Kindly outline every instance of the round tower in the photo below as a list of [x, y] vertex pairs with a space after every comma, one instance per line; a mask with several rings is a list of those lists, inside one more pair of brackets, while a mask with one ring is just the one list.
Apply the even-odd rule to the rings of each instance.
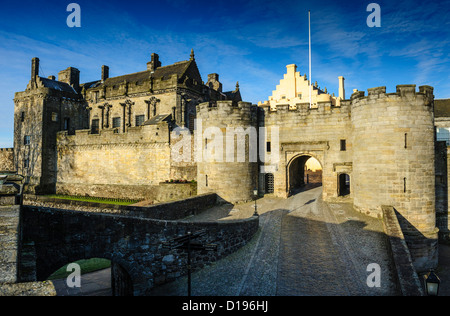
[[386, 87], [368, 89], [368, 96], [364, 97], [364, 92], [356, 91], [351, 98], [352, 105], [351, 112], [353, 132], [353, 195], [355, 208], [369, 215], [381, 217], [381, 205], [393, 206], [397, 212], [398, 218], [411, 252], [417, 270], [422, 271], [437, 265], [437, 233], [435, 217], [434, 130], [433, 101], [433, 87], [421, 86], [419, 92], [415, 91], [415, 85], [398, 85], [396, 93], [386, 94]]
[[222, 199], [232, 203], [252, 200], [254, 196], [253, 190], [257, 187], [258, 168], [257, 163], [257, 143], [258, 145], [256, 106], [245, 102], [216, 101], [203, 103], [197, 106], [197, 114], [195, 138], [197, 169], [198, 194], [213, 192], [217, 193]]

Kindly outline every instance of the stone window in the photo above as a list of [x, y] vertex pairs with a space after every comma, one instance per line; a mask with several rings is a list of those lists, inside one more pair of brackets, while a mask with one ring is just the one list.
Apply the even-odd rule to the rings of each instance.
[[23, 167], [24, 169], [29, 168], [29, 159], [24, 159], [23, 162]]
[[135, 117], [136, 125], [137, 126], [142, 126], [144, 123], [145, 119], [145, 115], [138, 115]]
[[64, 118], [64, 123], [63, 130], [68, 131], [70, 127], [70, 118]]
[[340, 142], [340, 151], [346, 151], [346, 141], [345, 139], [341, 139]]
[[269, 194], [274, 193], [274, 175], [271, 173], [266, 173], [265, 176], [265, 193]]
[[91, 134], [98, 134], [99, 132], [99, 119], [94, 119], [92, 120], [91, 129]]
[[57, 122], [58, 120], [58, 114], [56, 112], [52, 112], [52, 118], [51, 116], [52, 122]]
[[21, 114], [21, 122], [24, 122], [25, 118], [25, 112], [22, 111]]
[[24, 145], [30, 145], [31, 141], [31, 137], [28, 135], [27, 134], [24, 138]]
[[266, 145], [266, 150], [268, 153], [271, 152], [271, 142], [267, 142]]
[[120, 128], [121, 124], [121, 118], [119, 117], [114, 117], [113, 120], [113, 126], [111, 127], [116, 128]]

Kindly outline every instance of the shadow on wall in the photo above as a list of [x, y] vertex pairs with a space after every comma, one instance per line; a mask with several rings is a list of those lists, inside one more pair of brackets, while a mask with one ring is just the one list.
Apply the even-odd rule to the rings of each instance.
[[420, 275], [427, 272], [431, 269], [436, 269], [438, 262], [438, 237], [437, 230], [431, 233], [427, 236], [421, 232], [413, 225], [399, 212], [394, 207], [395, 215], [396, 215], [406, 242], [412, 257], [413, 263], [415, 268]]

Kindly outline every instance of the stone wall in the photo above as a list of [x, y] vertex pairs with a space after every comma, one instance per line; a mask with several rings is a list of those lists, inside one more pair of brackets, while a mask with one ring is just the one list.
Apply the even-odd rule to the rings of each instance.
[[[47, 193], [54, 193], [55, 189], [57, 160], [56, 151], [56, 133], [65, 129], [65, 119], [69, 119], [67, 126], [69, 133], [73, 133], [75, 129], [87, 128], [87, 114], [85, 110], [85, 103], [79, 94], [42, 87], [42, 81], [31, 79], [26, 91], [15, 93], [14, 128], [14, 142], [15, 162], [18, 173], [28, 177], [27, 192], [40, 194]], [[24, 141], [27, 136], [30, 142]]]
[[438, 141], [436, 143], [435, 154], [436, 152], [435, 165], [435, 175], [436, 179], [435, 183], [436, 197], [436, 225], [439, 229], [439, 237], [440, 241], [449, 241], [450, 235], [449, 227], [448, 200], [448, 152], [448, 148], [445, 141]]
[[14, 149], [12, 148], [0, 148], [0, 172], [3, 171], [15, 171], [16, 169], [14, 163]]
[[82, 259], [94, 258], [105, 258], [122, 267], [130, 277], [132, 282], [134, 295], [145, 295], [156, 285], [171, 281], [186, 273], [187, 256], [185, 250], [170, 249], [164, 248], [162, 244], [177, 236], [206, 229], [206, 234], [195, 241], [203, 243], [213, 243], [217, 245], [217, 251], [193, 251], [192, 266], [194, 270], [211, 263], [235, 251], [247, 243], [257, 231], [259, 226], [259, 217], [254, 217], [242, 220], [205, 222], [200, 223], [177, 221], [157, 220], [116, 215], [81, 212], [30, 206], [23, 206], [22, 218], [23, 228], [23, 243], [33, 242], [35, 251], [35, 263], [37, 280], [44, 280], [55, 271], [66, 264]]
[[381, 216], [380, 205], [391, 205], [399, 212], [399, 220], [412, 255], [417, 271], [425, 270], [437, 265], [437, 238], [435, 200], [435, 158], [433, 108], [433, 88], [422, 85], [417, 93], [415, 85], [398, 85], [396, 93], [386, 93], [385, 87], [369, 89], [367, 98], [362, 91], [352, 94], [353, 160], [353, 195], [355, 208], [372, 216]]
[[17, 261], [19, 246], [19, 220], [20, 206], [0, 206], [0, 283], [0, 288], [2, 287], [1, 283], [13, 283], [17, 282]]
[[109, 204], [98, 202], [92, 202], [71, 200], [45, 197], [46, 196], [31, 196], [27, 195], [24, 197], [26, 205], [68, 209], [73, 210], [79, 210], [89, 212], [105, 213], [130, 216], [141, 218], [172, 220], [179, 220], [191, 215], [196, 215], [207, 209], [212, 207], [218, 202], [218, 198], [216, 194], [204, 194], [193, 197], [176, 201], [169, 202], [146, 206], [124, 205]]
[[[314, 157], [319, 161], [322, 167], [323, 199], [328, 200], [338, 197], [338, 177], [340, 173], [345, 172], [352, 178], [352, 172], [351, 164], [353, 152], [350, 101], [342, 101], [340, 107], [335, 107], [329, 102], [319, 103], [317, 108], [309, 108], [309, 103], [300, 103], [294, 107], [287, 105], [277, 105], [276, 110], [272, 111], [268, 105], [260, 106], [259, 125], [267, 128], [267, 142], [271, 142], [271, 151], [279, 151], [279, 162], [264, 163], [264, 167], [268, 171], [272, 170], [274, 175], [274, 194], [285, 198], [290, 192], [290, 185], [293, 181], [289, 179], [290, 168], [297, 159], [306, 156]], [[279, 143], [277, 143], [271, 134], [274, 127], [279, 127]], [[341, 140], [345, 140], [346, 144], [345, 150], [341, 150]], [[349, 183], [352, 187], [352, 179]]]
[[395, 274], [397, 277], [399, 287], [403, 296], [423, 296], [424, 294], [418, 275], [414, 267], [411, 255], [406, 242], [396, 214], [395, 209], [391, 206], [382, 206], [383, 220], [384, 231], [388, 237], [390, 248], [390, 253], [393, 259], [395, 266]]
[[[214, 192], [218, 193], [220, 197], [229, 202], [248, 201], [254, 199], [253, 190], [257, 186], [258, 167], [256, 157], [252, 162], [250, 156], [252, 151], [257, 152], [257, 123], [256, 108], [249, 103], [241, 102], [235, 104], [231, 101], [218, 101], [214, 103], [203, 103], [197, 106], [197, 125], [197, 134], [200, 130], [202, 135], [195, 134], [197, 154], [197, 178], [199, 194], [203, 193]], [[243, 150], [242, 156], [239, 153], [240, 142]], [[255, 134], [253, 139], [251, 135], [252, 130]], [[239, 129], [243, 130], [235, 134]], [[253, 150], [249, 149], [253, 145]]]

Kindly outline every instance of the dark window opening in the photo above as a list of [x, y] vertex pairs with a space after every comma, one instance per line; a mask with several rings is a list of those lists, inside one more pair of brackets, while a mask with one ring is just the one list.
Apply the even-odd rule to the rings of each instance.
[[344, 173], [345, 174], [340, 174], [338, 179], [339, 183], [338, 189], [339, 189], [338, 195], [341, 196], [345, 196], [349, 194], [350, 194], [350, 179], [349, 175]]
[[144, 123], [145, 119], [145, 115], [138, 115], [135, 117], [136, 125], [137, 126], [142, 126]]
[[267, 194], [274, 193], [274, 175], [271, 173], [266, 173], [265, 176], [265, 193]]
[[31, 137], [28, 135], [27, 134], [24, 138], [24, 145], [30, 145], [31, 141]]
[[208, 175], [206, 175], [205, 178], [205, 186], [208, 187]]
[[91, 134], [99, 134], [99, 119], [94, 119], [93, 121], [92, 119], [91, 130]]
[[64, 118], [64, 125], [63, 129], [67, 131], [69, 130], [70, 126], [70, 118]]
[[21, 122], [24, 122], [25, 118], [25, 112], [21, 112]]
[[271, 142], [267, 142], [266, 145], [266, 150], [268, 153], [271, 152]]
[[23, 168], [29, 168], [29, 159], [24, 159], [23, 164]]
[[113, 126], [111, 127], [116, 128], [120, 128], [121, 124], [121, 118], [119, 117], [114, 117], [113, 120]]
[[340, 150], [342, 151], [346, 151], [346, 140], [340, 140]]

